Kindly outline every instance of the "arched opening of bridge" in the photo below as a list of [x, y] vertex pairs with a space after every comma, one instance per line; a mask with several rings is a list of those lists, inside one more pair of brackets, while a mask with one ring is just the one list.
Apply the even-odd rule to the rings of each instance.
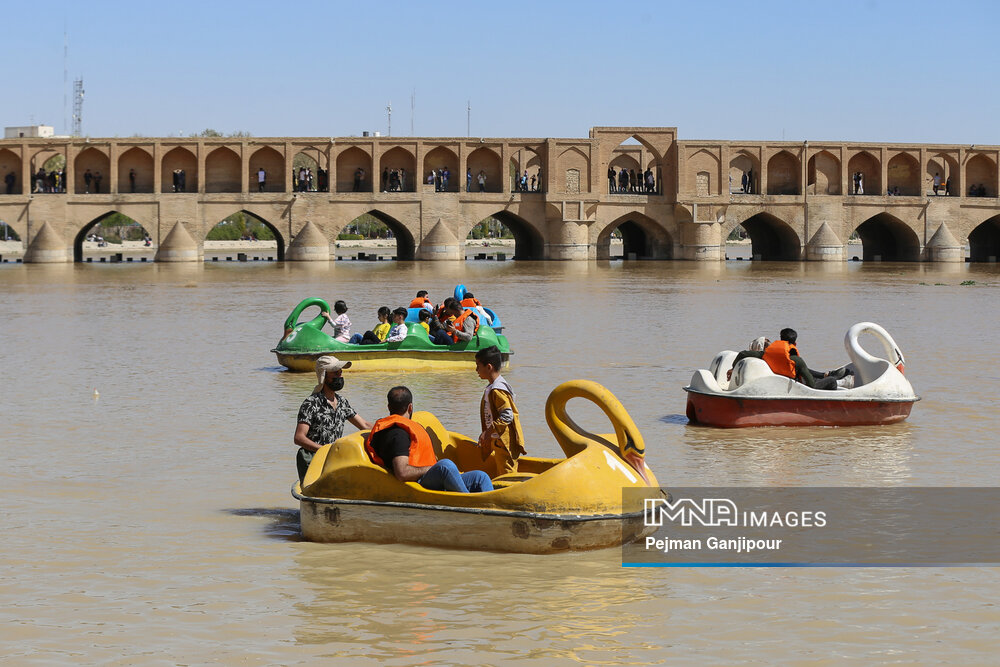
[[205, 191], [211, 193], [240, 193], [242, 189], [241, 175], [242, 163], [240, 156], [234, 151], [227, 147], [218, 147], [208, 153], [206, 160]]
[[252, 153], [248, 166], [250, 171], [249, 178], [249, 188], [251, 192], [257, 192], [278, 193], [285, 192], [285, 164], [283, 155], [269, 146], [265, 146]]
[[154, 189], [154, 161], [152, 155], [146, 150], [140, 147], [134, 147], [121, 154], [118, 163], [118, 192], [123, 194], [138, 193], [152, 193]]
[[382, 155], [380, 162], [379, 184], [381, 192], [416, 192], [416, 183], [419, 179], [416, 169], [416, 161], [414, 155], [402, 147], [395, 147]]
[[919, 261], [920, 243], [917, 234], [902, 221], [887, 213], [880, 213], [870, 218], [858, 226], [855, 230], [863, 246], [862, 261]]
[[887, 183], [886, 194], [896, 196], [919, 196], [921, 187], [919, 163], [917, 159], [906, 153], [899, 153], [890, 159], [887, 168]]
[[1000, 258], [1000, 214], [988, 219], [976, 227], [969, 235], [970, 261], [975, 262], [997, 262]]
[[673, 241], [669, 232], [649, 217], [637, 212], [632, 212], [620, 217], [608, 225], [599, 235], [596, 244], [597, 260], [656, 260], [673, 259]]
[[829, 151], [823, 150], [809, 158], [807, 165], [807, 190], [809, 194], [820, 195], [837, 195], [841, 194], [840, 160]]
[[285, 242], [279, 230], [267, 220], [246, 210], [240, 210], [228, 216], [218, 223], [207, 233], [204, 244], [204, 261], [283, 261], [285, 253]]
[[848, 195], [882, 195], [881, 176], [881, 166], [879, 160], [866, 151], [861, 151], [849, 159], [848, 166], [848, 174], [849, 186]]
[[307, 147], [299, 151], [293, 158], [293, 189], [298, 192], [324, 192], [329, 191], [329, 172], [327, 156], [324, 152], [315, 147]]
[[540, 260], [544, 258], [544, 241], [541, 235], [533, 225], [523, 218], [507, 211], [498, 211], [479, 222], [472, 228], [467, 236], [467, 240], [475, 240], [480, 246], [467, 246], [466, 258], [482, 254], [491, 255], [502, 253], [516, 260]]
[[608, 180], [610, 189], [613, 171], [616, 187], [612, 192], [618, 194], [641, 194], [644, 190], [642, 179], [643, 170], [636, 156], [640, 157], [639, 150], [628, 152], [618, 152], [610, 162]]
[[741, 151], [729, 161], [729, 173], [730, 193], [755, 194], [759, 193], [760, 164], [756, 156], [746, 151]]
[[198, 164], [194, 153], [186, 148], [178, 146], [167, 152], [161, 160], [161, 174], [160, 193], [198, 193]]
[[801, 193], [800, 182], [800, 160], [787, 150], [782, 150], [768, 160], [767, 165], [767, 195], [797, 195]]
[[976, 197], [997, 197], [996, 183], [997, 179], [997, 167], [993, 160], [983, 154], [977, 154], [969, 159], [966, 165], [967, 196]]
[[20, 235], [17, 230], [12, 227], [4, 220], [0, 218], [0, 262], [11, 262], [23, 258], [24, 248], [24, 244]]
[[[622, 141], [612, 153], [609, 165], [615, 167], [618, 184], [621, 188], [620, 167], [629, 169], [629, 193], [634, 194], [662, 194], [661, 185], [663, 176], [662, 172], [661, 155], [648, 141], [639, 134], [634, 134]], [[624, 164], [619, 163], [619, 158], [630, 158], [635, 164], [635, 184], [632, 183], [632, 171], [633, 167], [626, 159]], [[610, 172], [609, 175], [609, 190], [610, 188]]]
[[[751, 247], [750, 258], [755, 261], [799, 261], [801, 257], [801, 242], [793, 228], [772, 214], [761, 212], [747, 219], [731, 231], [727, 238], [728, 241], [749, 238]], [[740, 226], [744, 233], [740, 234]]]
[[23, 190], [22, 175], [22, 159], [12, 151], [8, 149], [0, 149], [0, 178], [4, 179], [0, 183], [0, 193], [7, 194], [22, 194]]
[[64, 155], [50, 150], [42, 150], [32, 156], [30, 168], [32, 180], [29, 191], [33, 193], [65, 193], [67, 186], [65, 178], [65, 171], [66, 159]]
[[112, 263], [153, 261], [157, 247], [148, 231], [138, 222], [128, 216], [116, 211], [109, 211], [96, 218], [82, 228], [75, 236], [73, 248], [74, 262]]
[[75, 185], [74, 192], [78, 194], [97, 194], [109, 192], [110, 170], [110, 160], [107, 154], [95, 147], [88, 147], [79, 153], [74, 161], [74, 181]]
[[465, 174], [459, 172], [459, 163], [458, 156], [445, 146], [438, 146], [425, 155], [423, 167], [423, 180], [429, 187], [432, 183], [435, 191], [444, 192], [456, 192], [464, 188]]
[[372, 165], [372, 158], [368, 152], [358, 147], [350, 147], [338, 155], [336, 161], [336, 192], [372, 192], [373, 183], [379, 179], [379, 174], [373, 174]]
[[962, 182], [958, 162], [954, 157], [946, 153], [938, 153], [928, 160], [926, 172], [926, 190], [929, 195], [935, 195], [933, 186], [936, 176], [940, 182], [936, 195], [941, 196], [959, 196], [962, 191]]
[[482, 147], [471, 152], [467, 159], [467, 165], [468, 171], [471, 175], [471, 192], [478, 192], [497, 193], [502, 192], [502, 172], [500, 155], [490, 148]]
[[544, 190], [544, 183], [540, 180], [543, 176], [541, 172], [542, 168], [542, 163], [537, 151], [530, 147], [523, 146], [521, 147], [511, 147], [512, 153], [508, 170], [511, 192], [535, 192]]
[[360, 259], [377, 259], [391, 255], [395, 259], [401, 261], [412, 261], [415, 257], [416, 243], [411, 233], [400, 221], [379, 210], [371, 210], [357, 217], [347, 224], [337, 236], [336, 251], [339, 259], [350, 257]]

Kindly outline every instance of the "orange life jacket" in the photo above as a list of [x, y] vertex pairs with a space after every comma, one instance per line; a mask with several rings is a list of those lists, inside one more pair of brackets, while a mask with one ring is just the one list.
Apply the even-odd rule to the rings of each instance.
[[474, 298], [466, 298], [461, 301], [461, 305], [466, 308], [472, 308], [476, 306], [482, 306], [481, 302], [477, 298], [473, 297]]
[[793, 354], [798, 355], [797, 348], [792, 344], [786, 341], [779, 340], [771, 343], [765, 350], [763, 355], [763, 359], [775, 374], [780, 375], [794, 379], [796, 375], [795, 363], [789, 358]]
[[425, 297], [418, 297], [413, 299], [409, 305], [409, 308], [423, 308], [427, 305], [432, 305], [431, 301]]
[[[461, 331], [464, 323], [465, 319], [471, 316], [475, 322], [474, 334], [478, 332], [479, 324], [479, 317], [474, 311], [467, 309], [459, 316], [454, 320], [453, 325], [457, 331]], [[456, 332], [452, 334], [453, 341], [457, 343], [460, 340]]]
[[377, 454], [371, 443], [373, 436], [381, 430], [394, 426], [399, 426], [409, 435], [410, 443], [408, 462], [412, 467], [421, 467], [434, 465], [437, 461], [429, 436], [423, 426], [401, 415], [390, 415], [376, 421], [372, 428], [370, 433], [365, 442], [365, 449], [372, 462], [390, 470], [391, 462], [388, 466]]

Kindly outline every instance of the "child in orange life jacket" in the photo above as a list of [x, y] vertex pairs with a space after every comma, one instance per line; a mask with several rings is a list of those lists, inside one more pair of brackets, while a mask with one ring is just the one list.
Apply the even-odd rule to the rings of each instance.
[[[517, 459], [526, 453], [523, 444], [524, 440], [512, 389], [499, 372], [502, 362], [501, 353], [495, 345], [476, 352], [476, 371], [480, 378], [489, 381], [481, 399], [480, 412], [482, 432], [478, 440], [483, 460], [491, 458], [495, 476], [517, 471]], [[490, 470], [489, 463], [485, 469]]]

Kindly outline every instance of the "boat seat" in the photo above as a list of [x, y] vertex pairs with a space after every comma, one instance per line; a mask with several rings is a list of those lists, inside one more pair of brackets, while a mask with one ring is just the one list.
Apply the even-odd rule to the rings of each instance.
[[492, 479], [494, 489], [509, 487], [529, 480], [537, 476], [537, 473], [519, 472], [514, 472], [498, 476]]

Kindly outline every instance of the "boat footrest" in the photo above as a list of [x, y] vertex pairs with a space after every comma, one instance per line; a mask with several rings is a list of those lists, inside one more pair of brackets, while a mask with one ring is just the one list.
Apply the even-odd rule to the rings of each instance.
[[516, 484], [524, 482], [538, 475], [534, 473], [522, 472], [515, 472], [498, 476], [492, 480], [493, 485], [495, 489], [500, 488], [504, 488], [512, 486]]

